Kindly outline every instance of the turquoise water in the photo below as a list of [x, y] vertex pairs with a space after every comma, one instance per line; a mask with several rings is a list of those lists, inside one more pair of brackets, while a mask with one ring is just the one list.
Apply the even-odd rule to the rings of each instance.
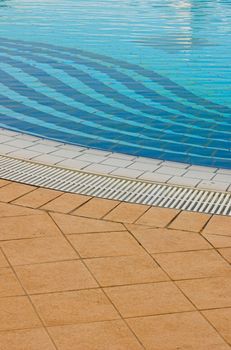
[[182, 1], [159, 0], [155, 1], [109, 0], [102, 1], [90, 0], [40, 0], [36, 1], [20, 0], [0, 0], [0, 126], [60, 141], [106, 150], [201, 165], [231, 168], [231, 66], [230, 62], [231, 50], [231, 1], [204, 1], [200, 0]]

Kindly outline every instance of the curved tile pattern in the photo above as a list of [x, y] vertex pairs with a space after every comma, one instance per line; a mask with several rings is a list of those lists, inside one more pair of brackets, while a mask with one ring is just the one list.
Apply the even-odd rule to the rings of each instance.
[[[0, 126], [6, 128], [60, 141], [115, 152], [120, 152], [133, 155], [194, 164], [227, 168], [231, 168], [230, 150], [231, 146], [231, 108], [199, 97], [180, 85], [154, 71], [135, 64], [87, 51], [37, 42], [16, 40], [0, 38], [0, 92], [1, 117]], [[154, 83], [155, 88], [148, 85], [146, 81]], [[161, 87], [160, 93], [157, 86]], [[164, 95], [163, 91], [169, 92]]]

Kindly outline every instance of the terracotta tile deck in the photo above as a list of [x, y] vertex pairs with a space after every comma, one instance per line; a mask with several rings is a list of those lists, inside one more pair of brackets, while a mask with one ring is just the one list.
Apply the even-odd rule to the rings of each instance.
[[7, 350], [185, 350], [227, 350], [231, 348], [231, 218], [216, 216], [117, 202], [34, 187], [0, 180], [0, 350]]

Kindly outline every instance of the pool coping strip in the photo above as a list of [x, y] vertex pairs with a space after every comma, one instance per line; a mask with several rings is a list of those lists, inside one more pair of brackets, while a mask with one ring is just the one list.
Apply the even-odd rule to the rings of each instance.
[[50, 165], [55, 165], [75, 170], [85, 171], [105, 175], [120, 176], [132, 179], [157, 182], [163, 184], [184, 186], [207, 190], [222, 191], [231, 191], [231, 170], [199, 166], [195, 166], [183, 163], [166, 161], [129, 155], [118, 153], [107, 152], [75, 145], [67, 144], [13, 131], [2, 128], [0, 131], [0, 154], [4, 156], [14, 157], [18, 159], [22, 159], [29, 160]]

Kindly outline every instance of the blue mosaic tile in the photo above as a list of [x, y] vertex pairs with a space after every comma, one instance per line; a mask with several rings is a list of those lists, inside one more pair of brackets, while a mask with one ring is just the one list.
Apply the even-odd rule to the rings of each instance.
[[[0, 4], [1, 15], [0, 60], [0, 126], [39, 136], [79, 145], [118, 152], [201, 165], [231, 168], [231, 114], [230, 85], [231, 81], [230, 50], [231, 33], [229, 25], [231, 16], [231, 9], [227, 2], [221, 0], [218, 7], [212, 0], [204, 2], [196, 0], [188, 7], [181, 8], [178, 2], [175, 7], [170, 0], [156, 1], [154, 7], [148, 2], [116, 1], [110, 6], [110, 0], [97, 1], [93, 0], [57, 0], [54, 4], [38, 0], [35, 4], [24, 0], [11, 2], [2, 0]], [[56, 10], [59, 14], [57, 18], [53, 15]], [[104, 9], [107, 5], [106, 22]], [[42, 27], [40, 21], [41, 17], [43, 21]]]

